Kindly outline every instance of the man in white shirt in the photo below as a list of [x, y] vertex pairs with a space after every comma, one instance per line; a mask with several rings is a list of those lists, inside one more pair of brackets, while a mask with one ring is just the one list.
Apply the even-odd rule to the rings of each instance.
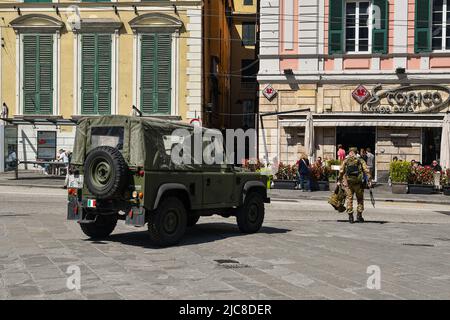
[[57, 160], [62, 161], [65, 165], [66, 163], [66, 176], [63, 188], [66, 189], [68, 184], [69, 178], [69, 161], [68, 152], [63, 149], [60, 149], [59, 151], [59, 155], [57, 159]]

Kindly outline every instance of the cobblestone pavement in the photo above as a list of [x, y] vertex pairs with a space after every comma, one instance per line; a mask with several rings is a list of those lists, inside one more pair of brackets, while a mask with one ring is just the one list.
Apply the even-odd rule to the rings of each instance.
[[[433, 299], [450, 299], [450, 210], [448, 206], [398, 203], [382, 203], [376, 209], [368, 208], [366, 216], [368, 223], [351, 225], [344, 222], [345, 216], [335, 213], [324, 201], [304, 200], [276, 201], [267, 206], [266, 221], [261, 232], [253, 235], [243, 235], [238, 232], [234, 219], [202, 218], [196, 227], [189, 229], [182, 243], [176, 247], [161, 249], [153, 247], [149, 242], [145, 228], [127, 227], [121, 221], [109, 240], [91, 242], [81, 231], [77, 223], [65, 221], [66, 199], [64, 190], [0, 186], [0, 299]], [[71, 291], [66, 288], [67, 268], [72, 265], [79, 266], [81, 271], [81, 291]], [[380, 266], [381, 274], [381, 290], [369, 290], [366, 285], [369, 275], [366, 269], [372, 265]]]

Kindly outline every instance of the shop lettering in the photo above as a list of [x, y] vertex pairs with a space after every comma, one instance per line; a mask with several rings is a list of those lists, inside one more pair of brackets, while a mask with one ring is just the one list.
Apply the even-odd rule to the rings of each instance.
[[371, 97], [362, 108], [363, 112], [374, 113], [414, 113], [437, 112], [449, 105], [450, 97], [450, 89], [444, 86], [438, 85], [418, 85], [404, 86], [394, 89], [382, 91], [382, 85], [378, 85], [372, 90]]

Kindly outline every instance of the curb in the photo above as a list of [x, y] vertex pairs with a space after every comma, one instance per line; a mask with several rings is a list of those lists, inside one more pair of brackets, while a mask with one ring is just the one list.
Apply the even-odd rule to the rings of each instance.
[[39, 188], [47, 188], [58, 189], [62, 189], [63, 185], [51, 185], [33, 184], [17, 184], [0, 182], [0, 186], [4, 186], [19, 187]]
[[[431, 204], [450, 205], [450, 200], [415, 200], [411, 199], [389, 198], [375, 198], [375, 201], [384, 202], [393, 202], [406, 203], [427, 204]], [[272, 195], [269, 197], [273, 200], [291, 201], [294, 200], [315, 200], [328, 201], [328, 197], [318, 196], [306, 197], [286, 198], [278, 197], [276, 196]]]

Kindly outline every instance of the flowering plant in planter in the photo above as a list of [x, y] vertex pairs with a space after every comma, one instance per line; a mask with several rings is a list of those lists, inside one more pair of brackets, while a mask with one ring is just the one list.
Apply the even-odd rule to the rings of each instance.
[[275, 175], [277, 179], [282, 180], [295, 180], [296, 178], [297, 170], [297, 166], [295, 165], [286, 165], [282, 163], [279, 163], [278, 170], [278, 171]]
[[261, 168], [265, 168], [265, 164], [263, 163], [258, 159], [245, 159], [243, 162], [243, 168], [244, 168], [252, 172], [258, 172], [256, 171], [263, 169]]
[[316, 164], [312, 164], [310, 167], [311, 172], [311, 176], [314, 180], [319, 181], [328, 181], [328, 178], [331, 173], [331, 167], [325, 166], [321, 166]]
[[409, 179], [409, 183], [411, 184], [428, 185], [433, 185], [434, 181], [434, 178], [433, 171], [430, 166], [418, 166], [416, 167], [412, 167]]
[[450, 169], [446, 169], [446, 170], [441, 171], [440, 184], [443, 186], [449, 186], [450, 184]]

